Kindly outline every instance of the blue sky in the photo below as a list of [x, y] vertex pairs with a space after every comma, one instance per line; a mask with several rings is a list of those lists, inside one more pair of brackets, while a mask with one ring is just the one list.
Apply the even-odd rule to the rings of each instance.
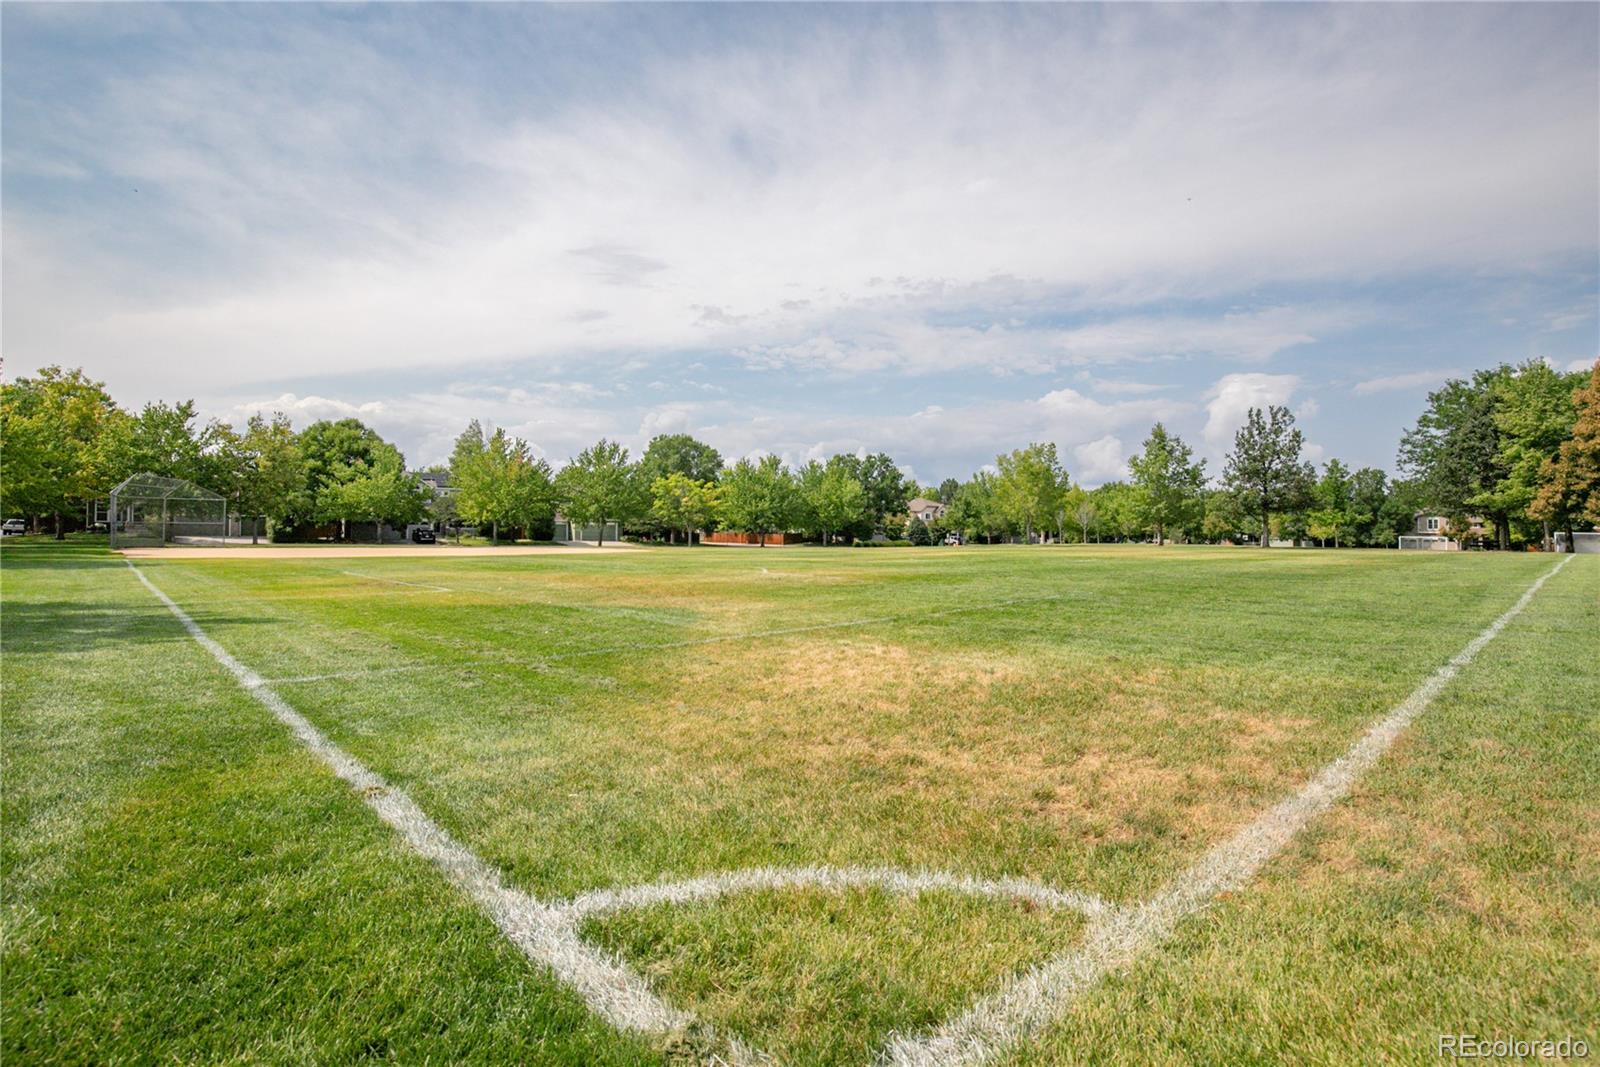
[[440, 460], [469, 417], [508, 427], [557, 463], [603, 434], [640, 448], [654, 432], [692, 431], [733, 456], [773, 450], [793, 462], [838, 451], [887, 450], [923, 480], [965, 476], [1000, 450], [1049, 439], [1084, 485], [1115, 477], [1156, 418], [1183, 433], [1215, 469], [1250, 404], [1285, 403], [1297, 411], [1313, 456], [1391, 468], [1397, 437], [1443, 378], [1508, 359], [1583, 366], [1600, 354], [1600, 8], [1593, 5], [892, 6], [6, 5], [3, 9], [4, 355], [13, 375], [51, 362], [84, 366], [126, 403], [194, 397], [206, 412], [237, 421], [254, 410], [285, 410], [298, 422], [353, 413], [398, 442], [415, 464]]

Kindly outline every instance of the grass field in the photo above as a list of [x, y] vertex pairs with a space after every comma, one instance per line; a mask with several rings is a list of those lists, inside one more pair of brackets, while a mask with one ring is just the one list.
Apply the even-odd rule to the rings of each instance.
[[[1113, 910], [1144, 902], [1317, 773], [1512, 605], [1554, 563], [1551, 556], [1083, 546], [906, 550], [652, 550], [573, 557], [138, 561], [143, 575], [333, 743], [391, 784], [513, 887], [542, 901], [755, 868], [891, 868], [1065, 890]], [[579, 931], [703, 1023], [666, 1034], [618, 1030], [504, 937], [487, 915], [383, 822], [198, 643], [121, 558], [89, 545], [7, 544], [3, 551], [3, 1053], [8, 1062], [674, 1062], [737, 1052], [734, 1037], [787, 1063], [867, 1064], [896, 1036], [924, 1034], [1016, 975], [1079, 947], [1095, 912], [1016, 891], [900, 893], [882, 884], [755, 886], [717, 897], [584, 912]], [[1438, 1034], [1600, 1039], [1600, 558], [1574, 558], [1444, 689], [1372, 771], [1260, 871], [1062, 1005], [1048, 1025], [996, 1051], [1003, 1063], [1438, 1063]]]

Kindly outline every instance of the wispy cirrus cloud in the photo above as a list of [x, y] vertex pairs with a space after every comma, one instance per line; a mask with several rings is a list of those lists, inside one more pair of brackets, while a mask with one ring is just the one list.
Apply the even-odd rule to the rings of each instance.
[[1459, 368], [1415, 371], [1363, 380], [1353, 385], [1350, 390], [1357, 395], [1364, 396], [1380, 393], [1410, 390], [1439, 385], [1449, 379], [1463, 376], [1464, 372]]

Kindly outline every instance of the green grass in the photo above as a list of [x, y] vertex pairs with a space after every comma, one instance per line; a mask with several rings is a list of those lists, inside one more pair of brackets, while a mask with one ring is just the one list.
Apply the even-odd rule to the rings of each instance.
[[[139, 561], [146, 575], [337, 743], [394, 783], [517, 886], [543, 897], [754, 866], [857, 864], [1021, 877], [1136, 904], [1322, 765], [1512, 603], [1552, 561], [1549, 556], [1093, 547], [904, 550], [645, 550], [601, 556]], [[682, 1048], [616, 1034], [525, 959], [254, 703], [115, 558], [88, 545], [25, 541], [0, 553], [3, 593], [4, 1055], [37, 1062], [238, 1061], [636, 1062], [674, 1058]], [[1274, 861], [1256, 883], [1182, 925], [1176, 938], [1077, 1002], [1061, 1025], [1014, 1053], [1017, 1062], [1433, 1062], [1438, 1032], [1596, 1038], [1600, 964], [1600, 560], [1577, 558], [1469, 668], [1355, 793]], [[1082, 919], [1005, 900], [806, 891], [755, 892], [592, 919], [588, 936], [627, 957], [666, 997], [792, 1063], [865, 1063], [890, 1030], [922, 1030], [1008, 975], [1074, 945]]]

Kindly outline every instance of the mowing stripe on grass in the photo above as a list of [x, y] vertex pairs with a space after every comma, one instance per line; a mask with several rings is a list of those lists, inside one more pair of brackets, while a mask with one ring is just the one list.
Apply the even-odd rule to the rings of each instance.
[[990, 610], [1023, 604], [1044, 603], [1063, 599], [1070, 594], [1051, 594], [1037, 597], [1014, 598], [1001, 601], [926, 611], [879, 616], [756, 631], [749, 631], [676, 641], [608, 646], [546, 656], [533, 661], [507, 661], [523, 665], [530, 663], [543, 663], [623, 652], [679, 648], [812, 632], [939, 617]]
[[1305, 787], [1246, 825], [1144, 904], [1115, 909], [1091, 923], [1082, 948], [1033, 968], [927, 1035], [891, 1039], [885, 1058], [896, 1067], [978, 1064], [1042, 1028], [1065, 1011], [1075, 997], [1110, 972], [1128, 965], [1171, 934], [1180, 921], [1206, 906], [1218, 894], [1244, 885], [1308, 823], [1339, 801], [1439, 694], [1447, 683], [1526, 608], [1541, 587], [1573, 559], [1569, 555], [1536, 580], [1506, 612], [1499, 616], [1339, 757], [1320, 771]]
[[452, 589], [432, 585], [409, 582], [391, 578], [341, 569], [338, 573], [371, 581], [383, 582], [428, 591], [453, 592]]
[[431, 663], [387, 668], [360, 669], [299, 676], [264, 679], [265, 684], [273, 685], [311, 683], [321, 681], [403, 673], [437, 669]]

